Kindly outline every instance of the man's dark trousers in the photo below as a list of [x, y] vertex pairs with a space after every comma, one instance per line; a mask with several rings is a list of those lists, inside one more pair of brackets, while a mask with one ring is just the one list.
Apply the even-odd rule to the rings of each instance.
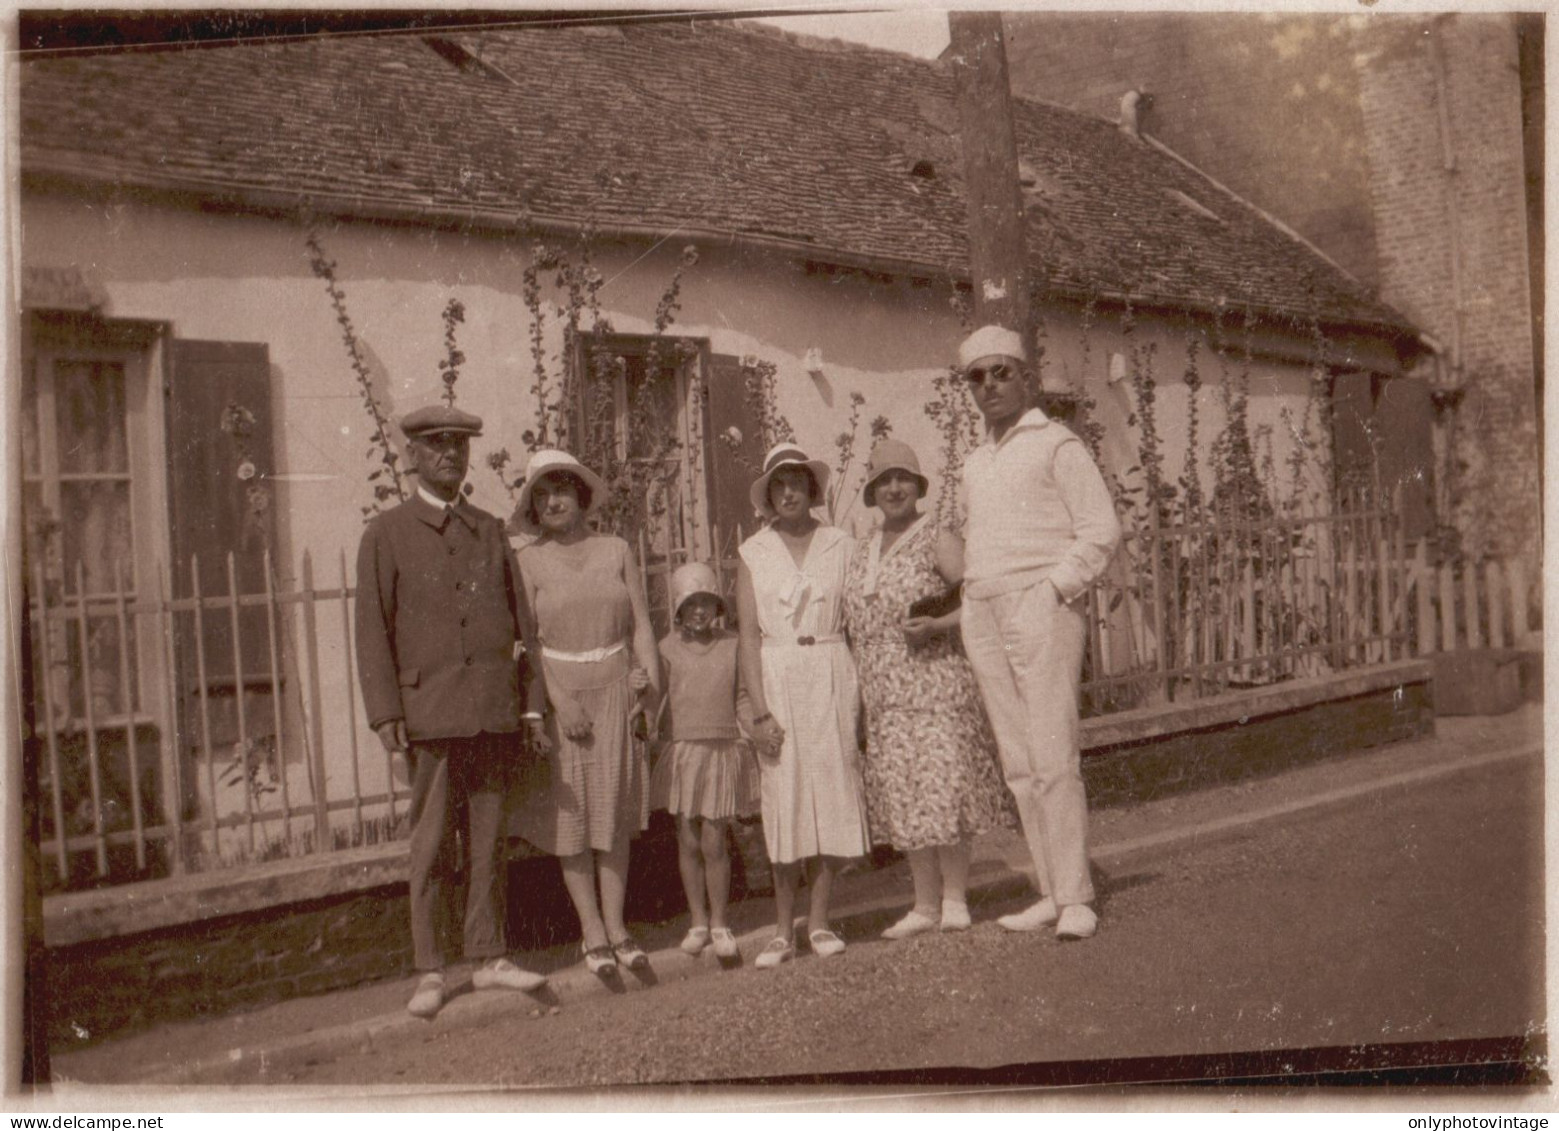
[[465, 847], [468, 893], [465, 901], [464, 956], [481, 961], [506, 954], [502, 916], [505, 905], [504, 808], [512, 764], [522, 743], [520, 732], [412, 741], [409, 752], [412, 793], [409, 873], [410, 905], [415, 964], [419, 971], [441, 970], [446, 964], [437, 928], [438, 916], [446, 898], [445, 885], [453, 883], [454, 846], [459, 819], [464, 815], [466, 827], [459, 831]]

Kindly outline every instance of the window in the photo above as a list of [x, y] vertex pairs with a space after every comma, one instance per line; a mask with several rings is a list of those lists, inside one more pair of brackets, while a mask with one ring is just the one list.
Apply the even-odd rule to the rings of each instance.
[[35, 669], [35, 680], [48, 679], [57, 729], [80, 730], [89, 711], [96, 721], [142, 714], [157, 700], [156, 665], [147, 662], [156, 642], [139, 640], [133, 618], [121, 633], [117, 606], [156, 592], [158, 551], [166, 539], [162, 477], [147, 471], [161, 466], [160, 421], [150, 363], [158, 332], [147, 324], [113, 323], [70, 315], [32, 315], [24, 338], [22, 408], [23, 502], [29, 583], [40, 577], [49, 603], [89, 601], [85, 630], [72, 631], [66, 622], [49, 621], [46, 639], [34, 641], [36, 664], [47, 651], [49, 672]]
[[[256, 508], [244, 484], [271, 471], [269, 367], [264, 345], [169, 340], [163, 324], [114, 320], [74, 312], [32, 311], [23, 320], [20, 424], [24, 541], [28, 591], [29, 747], [46, 855], [55, 866], [48, 883], [70, 885], [159, 874], [166, 865], [166, 840], [147, 842], [142, 832], [199, 803], [199, 777], [180, 762], [205, 748], [222, 757], [238, 731], [240, 703], [250, 737], [276, 733], [266, 610], [227, 598], [230, 578], [242, 595], [265, 592], [264, 551], [271, 543], [271, 514]], [[249, 410], [248, 459], [241, 462], [221, 425], [232, 404]], [[201, 697], [209, 704], [197, 723], [194, 702]], [[206, 616], [187, 599], [199, 591]]]
[[580, 459], [617, 487], [612, 499], [603, 501], [604, 520], [637, 540], [647, 563], [680, 563], [707, 556], [710, 551], [707, 523], [703, 424], [697, 391], [702, 381], [702, 346], [694, 340], [613, 335], [581, 335], [576, 352], [577, 396], [573, 424]]
[[661, 632], [668, 626], [666, 585], [670, 571], [688, 561], [721, 560], [725, 575], [734, 576], [735, 547], [756, 527], [746, 491], [762, 460], [737, 358], [710, 354], [705, 340], [619, 335], [580, 335], [573, 353], [576, 398], [568, 443], [583, 462], [620, 486], [603, 519], [610, 527], [624, 532], [642, 559], [648, 577], [652, 611]]
[[[157, 657], [161, 639], [135, 612], [157, 589], [157, 555], [166, 538], [159, 385], [154, 376], [161, 328], [147, 323], [110, 322], [77, 314], [31, 313], [23, 320], [21, 414], [23, 518], [29, 616], [26, 644], [30, 675], [28, 760], [36, 775], [40, 829], [57, 840], [49, 859], [58, 866], [45, 883], [90, 882], [91, 876], [143, 874], [149, 862], [121, 842], [110, 845], [105, 836], [157, 818], [168, 775], [158, 762], [158, 716], [167, 682]], [[66, 837], [76, 846], [95, 843], [96, 853], [66, 850]]]

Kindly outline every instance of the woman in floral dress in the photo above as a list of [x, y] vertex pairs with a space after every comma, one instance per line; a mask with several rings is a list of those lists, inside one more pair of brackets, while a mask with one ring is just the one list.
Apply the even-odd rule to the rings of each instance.
[[917, 509], [929, 486], [912, 448], [895, 440], [883, 440], [872, 450], [863, 497], [866, 505], [880, 508], [883, 522], [857, 545], [847, 576], [845, 598], [848, 629], [861, 683], [867, 734], [864, 786], [873, 842], [891, 845], [908, 856], [915, 888], [914, 908], [882, 934], [896, 940], [934, 929], [963, 930], [970, 925], [966, 894], [972, 837], [982, 832], [1015, 823], [1015, 806], [1002, 777], [995, 741], [957, 635], [958, 609], [936, 616], [910, 616], [911, 603], [943, 593], [962, 579], [962, 543]]

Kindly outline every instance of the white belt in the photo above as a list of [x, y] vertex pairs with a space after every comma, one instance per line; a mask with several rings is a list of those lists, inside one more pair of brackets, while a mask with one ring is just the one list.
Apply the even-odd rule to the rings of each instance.
[[816, 636], [808, 635], [800, 635], [793, 639], [777, 637], [764, 637], [761, 642], [764, 647], [810, 646], [824, 644], [845, 642], [846, 638], [843, 634], [833, 634]]
[[542, 655], [546, 658], [565, 662], [580, 663], [599, 662], [623, 650], [624, 646], [621, 641], [610, 646], [579, 652], [567, 652], [543, 645], [541, 649]]

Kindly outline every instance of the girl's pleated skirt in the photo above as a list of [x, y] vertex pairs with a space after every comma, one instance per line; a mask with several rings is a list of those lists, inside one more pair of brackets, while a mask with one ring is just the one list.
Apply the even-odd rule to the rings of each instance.
[[759, 771], [751, 746], [744, 738], [706, 741], [688, 740], [671, 742], [662, 753], [653, 771], [650, 786], [651, 805], [676, 815], [721, 820], [758, 815], [761, 807]]

